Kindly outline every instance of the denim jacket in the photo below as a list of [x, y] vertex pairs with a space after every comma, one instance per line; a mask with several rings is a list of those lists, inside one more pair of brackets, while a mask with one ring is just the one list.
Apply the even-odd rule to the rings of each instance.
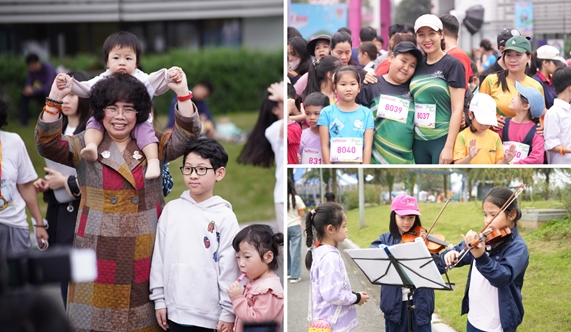
[[[520, 325], [523, 319], [524, 311], [522, 300], [521, 289], [523, 285], [524, 275], [529, 262], [529, 255], [526, 243], [521, 237], [516, 227], [514, 227], [511, 234], [504, 245], [500, 245], [499, 249], [492, 251], [491, 255], [487, 252], [483, 255], [475, 260], [476, 266], [481, 274], [489, 281], [492, 286], [498, 288], [499, 311], [501, 324], [503, 329], [515, 328]], [[472, 267], [472, 262], [474, 258], [470, 252], [458, 263], [457, 267], [470, 264], [470, 270], [462, 303], [462, 315], [468, 313], [469, 309], [469, 290]], [[445, 266], [444, 257], [447, 252], [451, 250], [455, 250], [459, 252], [465, 247], [465, 243], [463, 242], [453, 249], [447, 250], [441, 254], [441, 258], [440, 263]]]
[[[380, 305], [380, 309], [384, 314], [385, 318], [400, 325], [401, 312], [403, 303], [402, 298], [402, 287], [394, 286], [382, 285], [380, 293], [381, 300]], [[415, 307], [414, 312], [417, 325], [422, 325], [429, 324], [431, 321], [432, 313], [434, 312], [435, 302], [434, 290], [430, 289], [415, 289], [413, 296], [413, 303]], [[381, 235], [378, 239], [371, 243], [371, 248], [379, 248], [380, 243], [388, 246], [395, 245], [401, 242], [401, 239], [396, 239], [388, 232]]]

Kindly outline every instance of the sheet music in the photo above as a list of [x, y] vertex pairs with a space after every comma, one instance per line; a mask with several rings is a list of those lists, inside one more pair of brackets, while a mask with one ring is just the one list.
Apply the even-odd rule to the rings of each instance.
[[371, 283], [375, 284], [399, 286], [413, 286], [417, 288], [444, 289], [450, 290], [450, 286], [445, 283], [432, 257], [422, 239], [418, 238], [415, 242], [399, 244], [391, 246], [383, 246], [383, 248], [349, 249], [346, 251], [367, 277]]

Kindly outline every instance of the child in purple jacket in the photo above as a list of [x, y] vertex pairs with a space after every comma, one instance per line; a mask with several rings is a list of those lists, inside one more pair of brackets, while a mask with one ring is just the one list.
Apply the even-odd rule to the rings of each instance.
[[369, 299], [367, 292], [352, 292], [344, 263], [337, 248], [338, 244], [347, 238], [347, 218], [341, 206], [336, 203], [328, 202], [320, 205], [306, 215], [306, 234], [308, 247], [313, 247], [314, 239], [319, 241], [319, 246], [307, 254], [306, 265], [310, 269], [311, 289], [311, 308], [309, 308], [310, 316], [309, 320], [324, 320], [329, 323], [332, 332], [351, 331], [357, 328], [358, 323], [355, 304], [361, 305]]

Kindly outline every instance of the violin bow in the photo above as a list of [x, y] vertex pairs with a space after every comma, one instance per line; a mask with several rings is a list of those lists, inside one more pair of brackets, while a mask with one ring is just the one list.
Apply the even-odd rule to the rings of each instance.
[[[509, 205], [521, 194], [525, 188], [525, 184], [521, 183], [516, 189], [500, 209], [500, 210], [484, 227], [479, 233], [482, 233], [486, 230], [496, 217], [506, 210]], [[466, 245], [460, 253], [457, 258], [455, 263], [450, 266], [451, 267], [446, 267], [447, 271], [451, 269], [457, 265], [464, 257], [468, 252], [471, 246], [472, 245]], [[486, 236], [482, 236], [479, 241], [486, 238]]]
[[495, 219], [497, 217], [503, 212], [507, 209], [507, 207], [522, 193], [525, 188], [526, 185], [522, 183], [516, 189], [500, 209], [500, 211], [487, 223], [485, 225], [481, 230], [479, 233], [483, 233]]
[[450, 197], [449, 197], [442, 208], [432, 224], [430, 228], [427, 232], [427, 236], [426, 234], [427, 238], [428, 236], [431, 232], [436, 223], [440, 217], [444, 210], [447, 206], [451, 199]]

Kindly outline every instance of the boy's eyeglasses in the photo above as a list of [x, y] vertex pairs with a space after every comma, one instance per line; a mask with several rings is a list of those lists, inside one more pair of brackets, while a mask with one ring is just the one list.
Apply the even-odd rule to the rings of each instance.
[[[123, 111], [121, 111], [124, 116], [126, 117], [130, 117], [134, 116], [137, 112], [134, 108], [130, 107], [125, 107], [120, 109]], [[109, 106], [103, 109], [112, 115], [115, 116], [119, 114], [119, 108], [118, 108], [114, 106]]]
[[191, 175], [195, 171], [198, 176], [203, 176], [207, 174], [207, 171], [211, 169], [213, 170], [216, 168], [211, 168], [200, 166], [196, 167], [186, 166], [181, 166], [180, 169], [182, 174], [185, 175]]

